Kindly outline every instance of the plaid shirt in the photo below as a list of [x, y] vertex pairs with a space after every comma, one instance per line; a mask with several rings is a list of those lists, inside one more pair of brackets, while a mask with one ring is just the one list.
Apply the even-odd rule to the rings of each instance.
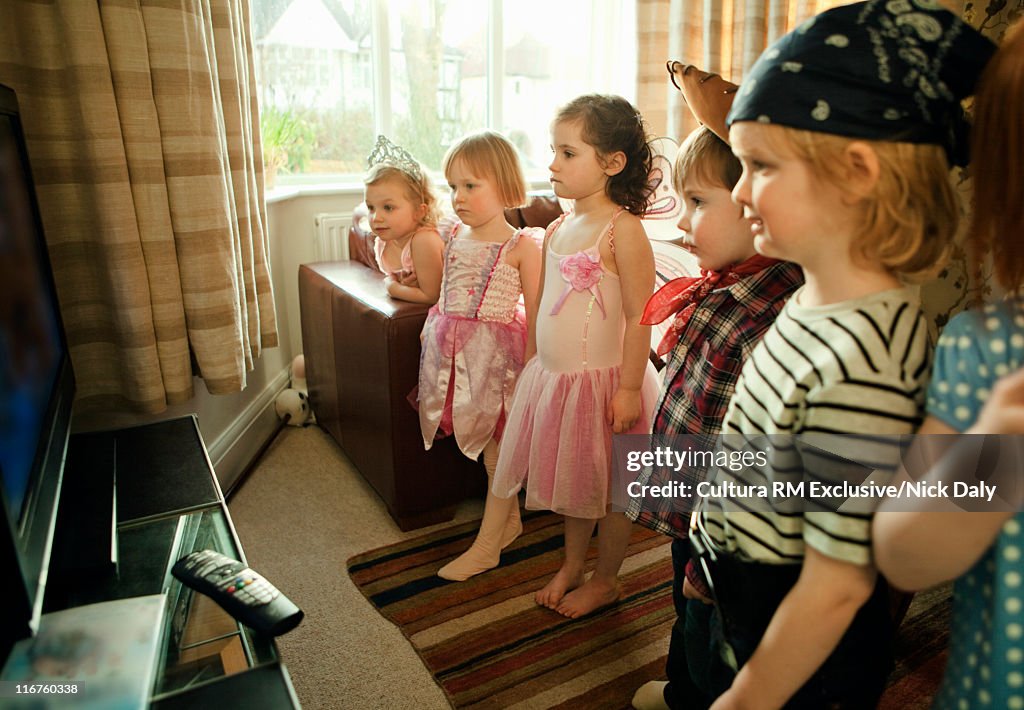
[[[664, 393], [654, 421], [652, 442], [656, 445], [670, 445], [672, 437], [685, 435], [693, 437], [690, 441], [706, 450], [714, 449], [728, 405], [744, 363], [782, 309], [787, 300], [804, 281], [799, 265], [781, 261], [728, 287], [713, 291], [698, 304], [676, 346], [669, 354], [665, 369]], [[632, 498], [626, 513], [631, 519], [664, 534], [686, 539], [688, 533], [689, 513], [675, 511], [671, 498], [643, 499]], [[649, 483], [655, 485], [666, 482], [671, 476], [654, 471]], [[647, 510], [654, 500], [662, 504], [658, 510]]]

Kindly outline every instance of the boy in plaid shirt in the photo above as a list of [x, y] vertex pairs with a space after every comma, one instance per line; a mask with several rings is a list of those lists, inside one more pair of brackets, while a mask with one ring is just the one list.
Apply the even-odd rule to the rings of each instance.
[[[684, 201], [684, 212], [677, 226], [684, 232], [683, 246], [697, 258], [702, 276], [676, 279], [651, 296], [641, 321], [649, 325], [675, 317], [657, 351], [666, 361], [663, 397], [652, 428], [655, 442], [688, 435], [690, 444], [708, 451], [714, 449], [726, 410], [744, 361], [778, 315], [789, 296], [803, 283], [800, 267], [756, 254], [750, 222], [743, 217], [743, 208], [732, 201], [731, 192], [741, 176], [741, 165], [729, 149], [725, 121], [736, 87], [719, 77], [673, 61], [668, 68], [695, 116], [704, 124], [688, 137], [677, 154], [673, 177], [675, 188]], [[627, 515], [638, 522], [673, 537], [672, 552], [674, 571], [673, 597], [678, 618], [672, 630], [666, 672], [669, 682], [651, 681], [640, 688], [632, 700], [636, 709], [707, 707], [714, 697], [712, 688], [727, 687], [732, 671], [717, 658], [717, 645], [712, 642], [713, 608], [702, 576], [691, 560], [688, 542], [689, 515], [674, 509], [671, 498], [632, 499]]]

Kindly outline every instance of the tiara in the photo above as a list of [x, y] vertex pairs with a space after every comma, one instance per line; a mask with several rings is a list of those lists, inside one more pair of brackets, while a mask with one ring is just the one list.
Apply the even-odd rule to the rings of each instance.
[[393, 143], [383, 135], [378, 135], [374, 148], [367, 158], [367, 163], [370, 168], [380, 164], [391, 166], [401, 170], [418, 180], [422, 178], [422, 170], [418, 161], [405, 149]]

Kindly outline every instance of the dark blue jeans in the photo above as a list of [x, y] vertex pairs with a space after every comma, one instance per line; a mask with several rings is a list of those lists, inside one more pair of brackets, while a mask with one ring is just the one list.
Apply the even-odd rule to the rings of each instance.
[[690, 546], [687, 540], [673, 539], [672, 554], [674, 574], [673, 587], [673, 599], [677, 617], [672, 629], [666, 671], [669, 682], [664, 692], [665, 701], [672, 710], [703, 710], [731, 685], [735, 673], [720, 659], [722, 627], [714, 606], [695, 600], [687, 600], [682, 594], [686, 565], [690, 558]]
[[[880, 575], [873, 594], [858, 612], [837, 646], [823, 664], [787, 703], [786, 708], [826, 709], [830, 710], [872, 708], [876, 706], [892, 664], [892, 640], [895, 630], [889, 607], [888, 585]], [[775, 565], [742, 561], [730, 556], [719, 554], [717, 560], [709, 564], [725, 636], [733, 651], [740, 668], [752, 656], [776, 610], [799, 576], [802, 565]]]

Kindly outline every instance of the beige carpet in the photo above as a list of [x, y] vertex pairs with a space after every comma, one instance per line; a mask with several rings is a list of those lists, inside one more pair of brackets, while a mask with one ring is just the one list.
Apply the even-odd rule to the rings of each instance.
[[[445, 696], [399, 629], [383, 617], [354, 585], [346, 571], [346, 560], [354, 555], [449, 527], [453, 522], [402, 534], [387, 514], [381, 502], [326, 433], [314, 426], [302, 429], [288, 427], [283, 430], [228, 503], [235, 526], [250, 563], [269, 578], [307, 613], [299, 628], [278, 639], [278, 645], [304, 709], [448, 709]], [[941, 664], [921, 669], [918, 656], [934, 654], [931, 646], [944, 643], [945, 635], [927, 625], [915, 625], [913, 606], [902, 628], [902, 656], [914, 661], [902, 673], [912, 673], [897, 684], [902, 694], [892, 707], [924, 707], [929, 689], [941, 675]], [[459, 509], [455, 522], [475, 520], [482, 514], [482, 501], [466, 501]], [[935, 591], [948, 602], [949, 589]], [[922, 594], [915, 605], [929, 601]]]
[[[299, 628], [278, 639], [279, 650], [292, 678], [299, 699], [306, 710], [354, 708], [424, 709], [449, 708], [447, 701], [402, 633], [375, 610], [348, 578], [344, 561], [358, 553], [420, 535], [452, 523], [407, 533], [398, 530], [379, 499], [325, 432], [313, 426], [305, 428], [286, 427], [229, 501], [231, 514], [250, 565], [265, 575], [307, 613]], [[482, 501], [468, 501], [460, 506], [456, 520], [460, 522], [480, 517]]]

